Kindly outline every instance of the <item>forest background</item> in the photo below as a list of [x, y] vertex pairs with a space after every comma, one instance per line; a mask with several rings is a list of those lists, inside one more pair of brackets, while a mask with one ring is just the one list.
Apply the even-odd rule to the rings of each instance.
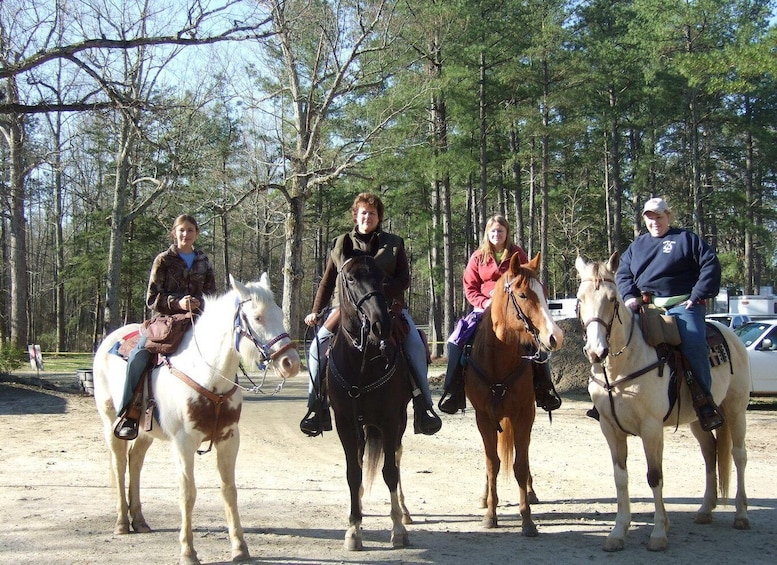
[[542, 277], [551, 298], [574, 297], [578, 283], [573, 264], [578, 253], [600, 260], [626, 247], [641, 228], [642, 202], [657, 194], [670, 200], [678, 224], [702, 234], [718, 253], [724, 268], [723, 284], [734, 292], [755, 293], [777, 281], [777, 36], [774, 1], [759, 0], [413, 0], [1, 0], [0, 5], [0, 189], [2, 196], [0, 287], [0, 339], [19, 348], [36, 342], [46, 351], [92, 351], [106, 331], [148, 317], [143, 300], [152, 258], [168, 245], [172, 220], [180, 213], [194, 214], [203, 229], [198, 244], [214, 262], [219, 290], [226, 290], [228, 273], [247, 282], [268, 271], [291, 332], [301, 339], [331, 239], [351, 227], [350, 204], [358, 191], [379, 192], [387, 207], [384, 228], [404, 237], [413, 270], [407, 299], [417, 324], [427, 326], [433, 343], [443, 341], [467, 306], [461, 289], [461, 273], [489, 215], [502, 212], [511, 222], [514, 239], [531, 255], [542, 252]]

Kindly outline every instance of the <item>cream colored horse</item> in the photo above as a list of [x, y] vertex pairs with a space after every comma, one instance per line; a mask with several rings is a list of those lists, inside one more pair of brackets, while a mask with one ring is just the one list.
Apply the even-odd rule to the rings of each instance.
[[710, 523], [717, 500], [717, 478], [722, 498], [727, 498], [732, 456], [737, 472], [734, 529], [749, 529], [745, 488], [746, 447], [746, 409], [749, 402], [749, 362], [744, 345], [730, 329], [718, 324], [727, 342], [730, 360], [712, 368], [712, 396], [725, 414], [725, 424], [713, 433], [703, 431], [698, 421], [687, 386], [682, 386], [679, 400], [669, 413], [669, 367], [663, 367], [663, 377], [659, 376], [656, 350], [646, 343], [631, 310], [625, 306], [616, 286], [615, 276], [620, 256], [615, 252], [606, 263], [587, 262], [579, 256], [575, 264], [581, 280], [578, 292], [579, 317], [586, 331], [584, 351], [593, 367], [589, 383], [589, 394], [600, 415], [600, 426], [610, 448], [617, 494], [617, 513], [614, 527], [605, 542], [605, 551], [615, 551], [623, 549], [631, 518], [627, 465], [627, 436], [634, 435], [641, 437], [647, 463], [647, 481], [653, 492], [655, 510], [654, 525], [648, 545], [650, 551], [666, 550], [669, 520], [663, 501], [663, 427], [687, 423], [700, 445], [706, 468], [705, 490], [701, 506], [694, 521], [700, 524]]
[[[118, 488], [116, 534], [129, 534], [130, 524], [137, 533], [151, 531], [142, 513], [140, 498], [140, 475], [146, 453], [154, 439], [170, 440], [179, 472], [181, 522], [180, 537], [181, 549], [180, 562], [186, 564], [199, 563], [193, 544], [192, 515], [196, 494], [194, 475], [194, 456], [202, 442], [212, 442], [215, 448], [234, 561], [250, 558], [239, 517], [235, 481], [235, 466], [240, 440], [238, 425], [242, 402], [242, 392], [234, 382], [240, 360], [249, 367], [259, 363], [270, 363], [283, 378], [295, 376], [300, 368], [299, 356], [283, 326], [283, 313], [274, 301], [266, 273], [259, 282], [243, 285], [230, 277], [232, 290], [219, 298], [206, 298], [204, 312], [185, 336], [177, 352], [169, 357], [169, 362], [154, 369], [150, 377], [154, 402], [152, 431], [145, 431], [142, 418], [138, 438], [130, 442], [118, 439], [113, 434], [117, 411], [114, 400], [122, 386], [127, 362], [111, 351], [121, 340], [140, 326], [133, 324], [112, 332], [100, 345], [94, 359], [94, 397], [103, 423], [105, 438], [111, 453], [113, 471]], [[125, 493], [125, 476], [129, 466], [129, 486]]]

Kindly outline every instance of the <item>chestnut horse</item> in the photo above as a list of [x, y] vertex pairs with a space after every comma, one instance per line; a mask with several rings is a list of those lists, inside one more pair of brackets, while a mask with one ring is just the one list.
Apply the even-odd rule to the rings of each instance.
[[512, 467], [520, 491], [519, 508], [522, 520], [522, 534], [529, 537], [537, 536], [537, 529], [532, 520], [530, 506], [533, 496], [529, 463], [530, 437], [535, 417], [535, 400], [532, 363], [539, 358], [540, 348], [550, 352], [559, 349], [563, 343], [563, 332], [552, 319], [543, 287], [536, 275], [541, 259], [538, 253], [529, 263], [521, 265], [517, 255], [513, 256], [508, 270], [497, 282], [490, 305], [485, 311], [476, 333], [465, 371], [465, 392], [475, 410], [477, 425], [483, 441], [486, 461], [487, 479], [484, 498], [487, 509], [482, 525], [490, 528], [497, 527], [497, 479], [501, 463]]
[[727, 497], [732, 456], [737, 470], [736, 511], [733, 528], [749, 529], [744, 477], [747, 456], [745, 445], [746, 411], [749, 401], [749, 360], [743, 342], [728, 328], [716, 323], [726, 341], [725, 354], [721, 356], [723, 362], [712, 368], [712, 396], [725, 415], [725, 423], [713, 433], [701, 430], [687, 385], [680, 387], [678, 402], [670, 403], [670, 375], [655, 348], [646, 343], [634, 313], [625, 305], [614, 281], [620, 258], [616, 251], [607, 262], [589, 262], [578, 256], [575, 265], [581, 280], [577, 296], [579, 317], [586, 331], [584, 351], [593, 367], [588, 389], [592, 400], [599, 413], [600, 426], [610, 448], [617, 494], [617, 511], [615, 525], [605, 542], [604, 551], [615, 551], [623, 549], [631, 518], [627, 465], [627, 437], [632, 434], [641, 438], [647, 462], [647, 481], [653, 493], [655, 511], [653, 528], [647, 548], [653, 551], [666, 550], [669, 524], [663, 498], [663, 427], [688, 423], [701, 448], [706, 470], [705, 490], [702, 504], [695, 517], [695, 523], [710, 524], [717, 501], [716, 480], [716, 460], [721, 495]]
[[355, 254], [350, 245], [350, 238], [345, 238], [344, 260], [338, 275], [338, 292], [341, 316], [338, 329], [330, 347], [327, 368], [327, 388], [335, 418], [336, 428], [345, 454], [347, 480], [350, 491], [349, 527], [345, 535], [344, 546], [347, 550], [363, 550], [362, 530], [363, 458], [367, 485], [371, 482], [382, 453], [383, 459], [383, 478], [390, 492], [392, 526], [391, 539], [394, 548], [408, 546], [408, 534], [403, 524], [412, 522], [404, 501], [400, 478], [401, 443], [407, 422], [407, 406], [411, 396], [406, 359], [395, 339], [391, 339], [392, 319], [383, 289], [384, 273], [371, 255]]
[[[240, 440], [238, 425], [242, 404], [242, 392], [234, 380], [240, 361], [248, 366], [270, 363], [283, 378], [295, 376], [300, 368], [299, 356], [283, 325], [283, 313], [274, 301], [265, 273], [259, 282], [243, 285], [230, 277], [232, 291], [220, 297], [206, 297], [204, 311], [185, 336], [177, 351], [151, 371], [149, 378], [153, 401], [144, 397], [144, 407], [153, 417], [151, 429], [145, 430], [142, 421], [138, 437], [132, 441], [119, 440], [113, 433], [117, 411], [114, 399], [121, 398], [127, 362], [114, 352], [122, 340], [139, 329], [138, 323], [113, 331], [99, 346], [94, 359], [94, 394], [97, 408], [103, 423], [105, 439], [111, 452], [112, 467], [117, 486], [117, 517], [114, 534], [128, 534], [131, 525], [136, 532], [151, 532], [142, 512], [140, 497], [140, 477], [145, 455], [154, 439], [170, 440], [179, 470], [181, 524], [180, 537], [182, 564], [199, 563], [193, 544], [192, 515], [196, 494], [194, 475], [194, 457], [201, 443], [207, 441], [215, 446], [233, 559], [244, 560], [250, 557], [238, 514], [235, 467]], [[125, 475], [129, 465], [129, 486], [126, 490]]]

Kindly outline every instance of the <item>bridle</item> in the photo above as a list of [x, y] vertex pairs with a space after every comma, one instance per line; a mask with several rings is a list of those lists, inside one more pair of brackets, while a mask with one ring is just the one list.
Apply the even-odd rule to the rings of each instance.
[[[601, 318], [596, 316], [590, 318], [586, 320], [582, 319], [580, 308], [580, 301], [578, 300], [576, 306], [576, 314], [582, 325], [585, 333], [590, 324], [595, 323], [601, 324], [605, 329], [605, 334], [608, 344], [610, 339], [612, 328], [616, 319], [622, 326], [623, 324], [620, 315], [620, 302], [616, 300], [612, 316], [608, 322]], [[616, 281], [611, 278], [599, 277], [597, 278], [590, 278], [582, 279], [581, 283], [589, 282], [594, 284], [595, 290], [598, 291], [602, 283], [608, 283], [616, 286]], [[630, 344], [632, 339], [636, 322], [636, 317], [632, 317], [632, 323], [628, 338], [622, 348], [616, 353], [610, 354], [614, 357], [621, 355]]]
[[[370, 330], [369, 317], [362, 307], [364, 303], [372, 298], [377, 297], [381, 298], [385, 301], [385, 297], [382, 290], [376, 289], [371, 290], [357, 297], [348, 283], [345, 273], [345, 266], [355, 258], [350, 257], [342, 263], [339, 273], [340, 279], [340, 283], [348, 300], [355, 308], [358, 314], [360, 322], [360, 327], [358, 332], [358, 336], [354, 336], [341, 321], [340, 327], [349, 338], [353, 346], [360, 352], [366, 353], [366, 347]], [[380, 351], [385, 351], [385, 344], [382, 340], [379, 346]]]
[[[531, 335], [535, 345], [534, 352], [531, 356], [524, 356], [522, 357], [536, 362], [540, 362], [540, 355], [541, 343], [539, 339], [539, 330], [523, 310], [520, 306], [513, 290], [512, 286], [518, 278], [518, 275], [512, 279], [506, 280], [504, 284], [504, 291], [508, 296], [509, 299], [508, 304], [512, 305], [517, 317], [524, 325], [526, 332]], [[546, 360], [541, 362], [548, 362]]]
[[[283, 332], [271, 339], [267, 343], [263, 342], [251, 325], [243, 308], [243, 305], [252, 300], [250, 298], [241, 301], [237, 297], [235, 303], [234, 326], [235, 339], [234, 344], [235, 351], [239, 352], [240, 341], [243, 337], [251, 341], [261, 355], [261, 360], [257, 365], [260, 370], [266, 370], [268, 365], [289, 350], [295, 347], [294, 343], [287, 332]], [[288, 338], [289, 342], [272, 352], [272, 347], [282, 340]]]

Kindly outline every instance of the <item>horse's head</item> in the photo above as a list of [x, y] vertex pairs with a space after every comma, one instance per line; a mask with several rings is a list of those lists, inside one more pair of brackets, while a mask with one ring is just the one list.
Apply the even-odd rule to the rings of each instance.
[[575, 266], [581, 280], [577, 295], [577, 303], [578, 316], [584, 328], [586, 335], [586, 340], [583, 351], [591, 363], [600, 363], [609, 355], [609, 347], [610, 333], [614, 322], [620, 315], [620, 301], [615, 278], [619, 262], [619, 254], [615, 251], [606, 263], [588, 262], [579, 255], [576, 260]]
[[347, 331], [358, 346], [362, 346], [365, 338], [371, 343], [378, 344], [388, 339], [391, 328], [391, 319], [384, 290], [384, 273], [372, 256], [354, 251], [350, 246], [350, 238], [345, 238], [344, 260], [339, 273], [339, 297], [341, 313], [341, 327]]
[[[267, 274], [263, 273], [259, 281], [243, 284], [229, 276], [231, 286], [237, 296], [235, 315], [235, 329], [239, 334], [234, 343], [247, 363], [265, 364], [270, 361], [283, 378], [294, 377], [300, 370], [300, 359], [294, 343], [284, 328], [282, 309], [275, 303]], [[243, 339], [252, 343], [253, 347], [239, 347]]]
[[517, 254], [512, 257], [508, 270], [499, 280], [493, 294], [491, 308], [491, 316], [495, 323], [518, 332], [522, 337], [522, 343], [532, 343], [535, 347], [551, 351], [557, 350], [562, 346], [564, 337], [563, 332], [553, 319], [548, 306], [545, 290], [537, 275], [540, 259], [539, 252], [530, 262], [522, 265]]

